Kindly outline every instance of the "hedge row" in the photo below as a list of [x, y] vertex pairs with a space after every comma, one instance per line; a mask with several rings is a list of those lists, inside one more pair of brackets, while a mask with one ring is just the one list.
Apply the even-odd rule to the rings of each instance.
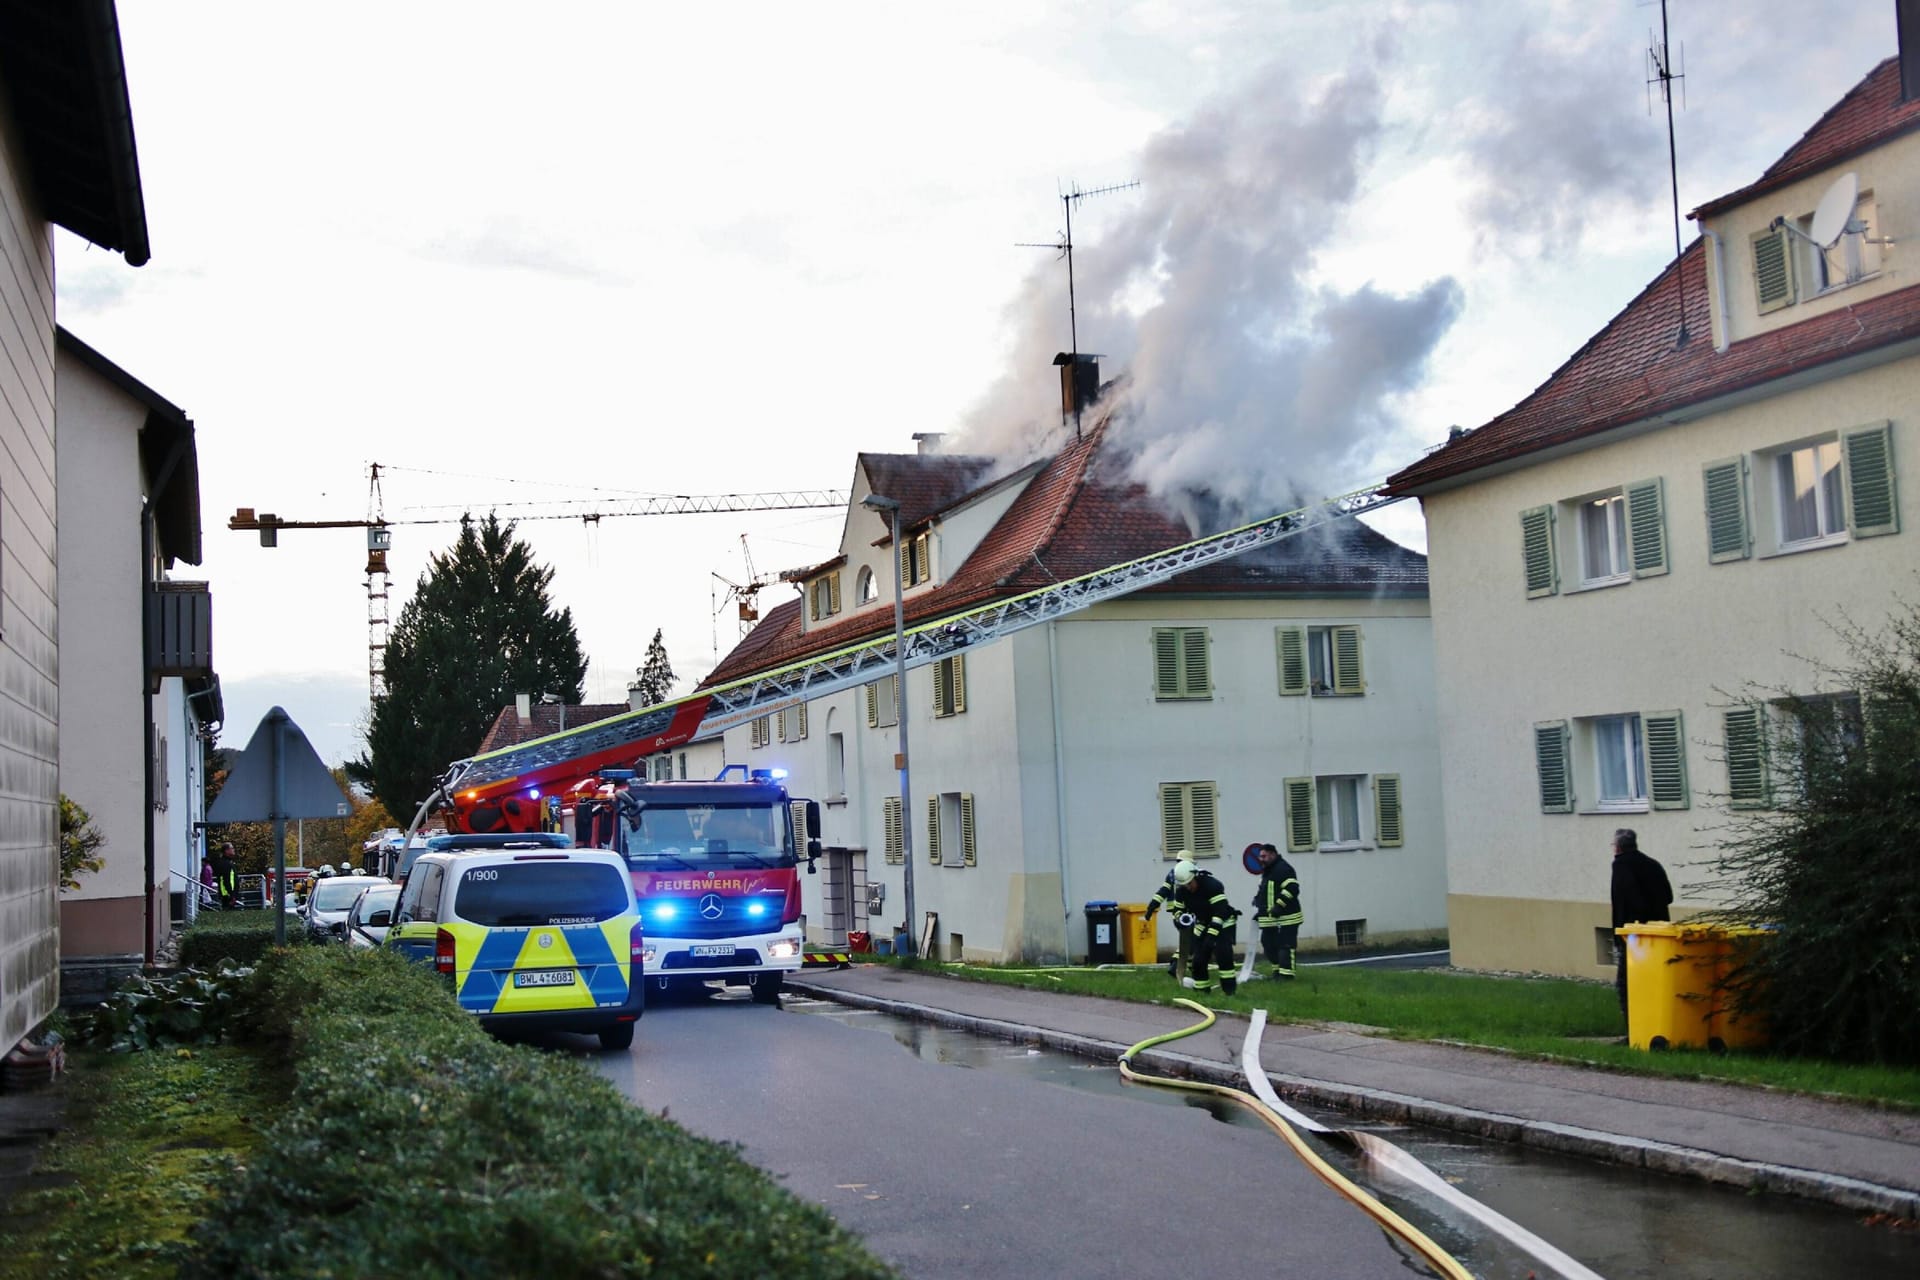
[[820, 1280], [893, 1275], [823, 1210], [793, 1197], [726, 1146], [701, 1139], [628, 1103], [608, 1082], [569, 1057], [494, 1041], [450, 1000], [441, 979], [388, 953], [303, 946], [271, 952], [256, 975], [252, 1028], [267, 1058], [285, 1061], [294, 1082], [289, 1106], [199, 1229], [182, 1277], [406, 1275], [411, 1278], [539, 1275], [545, 1280], [569, 1277], [692, 1276]]
[[[274, 912], [269, 910], [223, 912], [207, 911], [200, 913], [191, 927], [181, 934], [179, 964], [183, 967], [210, 970], [218, 968], [220, 961], [227, 960], [238, 966], [256, 965], [274, 945]], [[303, 925], [296, 919], [288, 919], [288, 941], [298, 941]]]

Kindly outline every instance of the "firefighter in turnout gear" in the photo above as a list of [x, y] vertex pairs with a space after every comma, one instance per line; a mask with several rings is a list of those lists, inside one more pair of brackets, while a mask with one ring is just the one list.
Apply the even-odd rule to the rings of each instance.
[[1261, 878], [1253, 904], [1262, 950], [1275, 978], [1294, 979], [1298, 930], [1304, 919], [1300, 904], [1300, 886], [1295, 870], [1272, 844], [1261, 844], [1260, 849]]
[[[1162, 885], [1155, 892], [1147, 903], [1143, 918], [1150, 923], [1159, 910], [1174, 903], [1176, 887], [1174, 870], [1169, 870]], [[1177, 939], [1175, 954], [1167, 960], [1167, 973], [1171, 976], [1177, 976], [1180, 961], [1187, 953], [1190, 935], [1187, 927], [1179, 923], [1182, 912], [1175, 906], [1169, 913], [1176, 925]], [[1180, 859], [1188, 859], [1187, 851], [1183, 850], [1178, 855]]]
[[1198, 991], [1211, 990], [1213, 985], [1210, 966], [1218, 968], [1221, 988], [1225, 994], [1233, 995], [1237, 987], [1233, 958], [1238, 913], [1231, 905], [1222, 883], [1210, 873], [1200, 870], [1191, 860], [1182, 858], [1174, 867], [1175, 890], [1173, 905], [1181, 914], [1192, 916], [1189, 950], [1192, 971], [1183, 981], [1183, 986]]

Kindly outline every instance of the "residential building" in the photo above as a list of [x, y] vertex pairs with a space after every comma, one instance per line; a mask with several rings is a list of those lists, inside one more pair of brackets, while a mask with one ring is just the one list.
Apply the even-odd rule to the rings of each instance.
[[1768, 803], [1762, 727], [1781, 711], [1778, 691], [1849, 698], [1819, 668], [1846, 656], [1837, 623], [1877, 627], [1900, 600], [1920, 599], [1910, 501], [1920, 489], [1920, 289], [1902, 267], [1920, 236], [1920, 105], [1897, 57], [1877, 66], [1753, 183], [1693, 211], [1702, 235], [1532, 394], [1479, 429], [1461, 433], [1390, 479], [1392, 491], [1420, 496], [1429, 534], [1447, 837], [1450, 936], [1456, 965], [1600, 977], [1610, 963], [1609, 846], [1615, 828], [1637, 829], [1642, 847], [1666, 862], [1684, 910], [1712, 905], [1705, 868], [1736, 810]]
[[224, 713], [210, 655], [211, 602], [205, 583], [174, 580], [174, 566], [200, 564], [202, 544], [194, 425], [178, 408], [62, 327], [56, 344], [59, 649], [70, 677], [61, 688], [60, 789], [87, 810], [105, 842], [100, 851], [104, 867], [61, 896], [61, 957], [67, 963], [144, 962], [176, 921], [185, 919], [204, 855], [205, 750]]
[[[1147, 900], [1183, 849], [1221, 876], [1236, 899], [1251, 902], [1255, 881], [1240, 865], [1243, 845], [1267, 840], [1287, 849], [1304, 883], [1307, 939], [1330, 944], [1439, 933], [1443, 923], [1443, 860], [1425, 559], [1356, 522], [1337, 522], [1050, 623], [966, 647], [907, 674], [904, 691], [889, 677], [792, 706], [725, 732], [726, 761], [787, 770], [791, 793], [823, 802], [823, 874], [802, 879], [811, 940], [840, 946], [850, 931], [889, 932], [905, 924], [905, 853], [911, 844], [916, 908], [934, 917], [933, 948], [941, 958], [1022, 962], [1086, 955], [1085, 902]], [[789, 576], [802, 595], [777, 606], [706, 680], [717, 685], [890, 634], [897, 588], [911, 627], [1178, 545], [1195, 535], [1140, 487], [1128, 481], [1104, 420], [1051, 457], [1013, 470], [987, 459], [931, 453], [859, 455], [837, 555]], [[895, 754], [901, 711], [910, 719], [910, 809], [903, 803]], [[900, 543], [894, 544], [889, 515], [862, 505], [870, 494], [899, 501]], [[1175, 932], [1163, 917], [1159, 941], [1171, 948]]]
[[0, 255], [9, 266], [0, 276], [0, 391], [0, 690], [0, 920], [0, 1050], [9, 1050], [55, 1009], [59, 993], [58, 818], [58, 742], [61, 702], [56, 575], [54, 225], [62, 226], [139, 266], [148, 258], [147, 234], [116, 15], [110, 3], [59, 4], [36, 0], [0, 0]]

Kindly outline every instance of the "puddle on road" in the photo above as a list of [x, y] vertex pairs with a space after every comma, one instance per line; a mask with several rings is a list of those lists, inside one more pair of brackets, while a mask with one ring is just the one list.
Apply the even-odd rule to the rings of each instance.
[[[1367, 1122], [1289, 1101], [1330, 1127], [1364, 1129], [1396, 1143], [1460, 1189], [1529, 1229], [1610, 1280], [1722, 1280], [1726, 1277], [1844, 1276], [1866, 1280], [1920, 1275], [1920, 1231], [1864, 1225], [1863, 1215], [1790, 1198], [1755, 1194], [1438, 1130]], [[1124, 1083], [1113, 1064], [789, 994], [786, 1008], [885, 1033], [922, 1060], [964, 1068], [1012, 1072], [1024, 1078], [1158, 1105], [1197, 1106], [1224, 1123], [1269, 1130], [1245, 1109], [1219, 1098]], [[1375, 1182], [1343, 1148], [1319, 1141], [1319, 1153], [1487, 1280], [1525, 1280], [1536, 1268], [1520, 1251], [1488, 1236], [1484, 1229], [1422, 1196], [1404, 1194], [1392, 1180]]]

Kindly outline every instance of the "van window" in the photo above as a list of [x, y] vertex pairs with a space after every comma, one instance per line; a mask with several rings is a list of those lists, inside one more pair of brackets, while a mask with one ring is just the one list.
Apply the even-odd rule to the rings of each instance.
[[412, 916], [416, 921], [438, 922], [444, 879], [444, 868], [440, 863], [425, 865], [416, 913]]
[[630, 891], [626, 875], [619, 869], [604, 863], [526, 862], [469, 867], [461, 873], [457, 904], [458, 918], [484, 926], [530, 926], [598, 923], [628, 910]]

